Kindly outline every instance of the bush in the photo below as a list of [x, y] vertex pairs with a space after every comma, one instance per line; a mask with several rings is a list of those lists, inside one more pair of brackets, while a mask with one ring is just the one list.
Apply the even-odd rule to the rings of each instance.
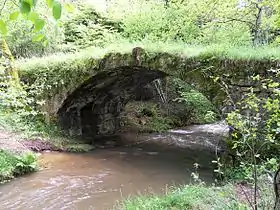
[[173, 40], [178, 40], [183, 41], [186, 43], [190, 43], [198, 36], [199, 30], [198, 26], [189, 17], [185, 11], [180, 10], [173, 8], [165, 8], [163, 3], [146, 2], [142, 2], [143, 4], [139, 6], [139, 8], [126, 16], [122, 21], [124, 30], [122, 34], [126, 37], [133, 41], [138, 40], [147, 39], [155, 41], [161, 40], [162, 41]]
[[174, 127], [178, 124], [179, 119], [176, 119], [175, 116], [165, 114], [162, 108], [155, 102], [147, 101], [144, 101], [140, 102], [132, 102], [128, 103], [125, 110], [127, 114], [128, 115], [124, 118], [122, 120], [124, 124], [125, 125], [129, 127], [130, 126], [134, 127], [142, 132], [163, 132]]
[[181, 80], [177, 79], [174, 79], [174, 83], [178, 93], [179, 97], [174, 100], [180, 103], [183, 103], [186, 107], [186, 112], [185, 117], [190, 118], [189, 122], [196, 124], [211, 123], [216, 122], [218, 118], [215, 108], [211, 102], [201, 93], [192, 88], [191, 86]]
[[[1, 12], [1, 17], [7, 24], [9, 32], [6, 40], [10, 49], [12, 53], [15, 58], [29, 57], [38, 56], [42, 56], [49, 53], [54, 52], [57, 44], [61, 41], [62, 35], [61, 31], [54, 21], [45, 18], [46, 24], [45, 29], [40, 33], [44, 34], [47, 40], [48, 40], [48, 44], [44, 43], [44, 39], [40, 42], [33, 41], [33, 36], [39, 34], [32, 31], [32, 25], [30, 21], [20, 16], [17, 20], [12, 21], [8, 18], [11, 11], [16, 11], [19, 9], [16, 5], [8, 3]], [[48, 11], [47, 5], [43, 2], [38, 2], [36, 7], [36, 11], [39, 15], [43, 17], [47, 16], [46, 11]], [[0, 5], [4, 5], [4, 1], [0, 0]]]
[[118, 34], [120, 30], [120, 26], [118, 22], [115, 22], [105, 17], [101, 16], [101, 14], [97, 13], [95, 9], [91, 6], [82, 4], [78, 4], [77, 7], [78, 11], [76, 15], [64, 22], [63, 26], [64, 34], [64, 44], [69, 45], [67, 50], [77, 50], [93, 46], [102, 46], [102, 47], [106, 44], [110, 44], [114, 42], [120, 35]]
[[3, 150], [0, 150], [0, 182], [2, 182], [11, 179], [15, 176], [24, 174], [30, 172], [32, 172], [36, 170], [36, 156], [32, 153], [26, 153], [22, 155], [18, 156]]
[[150, 210], [183, 209], [187, 210], [196, 209], [234, 209], [246, 209], [249, 207], [245, 204], [243, 204], [236, 199], [236, 195], [233, 187], [229, 185], [222, 188], [214, 187], [208, 187], [201, 185], [190, 185], [174, 190], [168, 191], [165, 195], [161, 196], [155, 196], [157, 195], [149, 196], [141, 196], [134, 198], [126, 200], [121, 207], [121, 209], [130, 210], [144, 209]]
[[[123, 36], [127, 38], [131, 41], [139, 40], [166, 41], [181, 41], [192, 45], [201, 44], [205, 45], [212, 44], [219, 44], [235, 46], [246, 45], [251, 45], [251, 33], [250, 29], [246, 23], [238, 21], [222, 21], [235, 15], [234, 11], [228, 8], [235, 7], [237, 5], [226, 2], [200, 1], [201, 2], [193, 1], [182, 2], [176, 1], [170, 1], [167, 7], [164, 1], [152, 1], [136, 0], [134, 1], [110, 1], [108, 12], [110, 16], [119, 20], [123, 23]], [[216, 8], [211, 12], [209, 12], [209, 8]]]
[[[233, 147], [240, 161], [246, 162], [247, 160], [252, 161], [252, 154], [257, 160], [257, 162], [267, 159], [278, 157], [280, 148], [280, 140], [279, 136], [280, 126], [280, 106], [279, 102], [280, 98], [279, 90], [280, 84], [278, 81], [280, 74], [279, 70], [275, 69], [267, 71], [272, 75], [267, 79], [257, 75], [251, 78], [256, 82], [256, 86], [252, 86], [247, 90], [249, 91], [237, 105], [236, 103], [236, 109], [228, 115], [227, 120], [229, 124], [233, 126], [234, 130], [232, 134], [232, 139], [231, 139]], [[257, 94], [255, 91], [256, 87], [262, 94]]]

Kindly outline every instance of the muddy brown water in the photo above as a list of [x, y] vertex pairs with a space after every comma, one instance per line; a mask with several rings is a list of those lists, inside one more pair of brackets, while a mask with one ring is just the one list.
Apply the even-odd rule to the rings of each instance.
[[27, 209], [41, 210], [76, 209], [80, 210], [95, 209], [122, 209], [117, 203], [123, 199], [141, 194], [161, 194], [165, 193], [167, 188], [173, 186], [178, 186], [190, 183], [191, 180], [190, 175], [193, 170], [193, 164], [198, 162], [201, 166], [199, 170], [201, 178], [207, 182], [212, 182], [213, 169], [211, 165], [212, 155], [205, 152], [183, 148], [176, 148], [153, 146], [146, 144], [139, 144], [131, 146], [123, 146], [114, 148], [98, 149], [86, 154], [58, 153], [53, 152], [47, 153], [43, 153], [40, 157], [41, 163], [44, 167], [39, 171], [30, 175], [18, 178], [9, 183], [0, 186], [0, 210]]

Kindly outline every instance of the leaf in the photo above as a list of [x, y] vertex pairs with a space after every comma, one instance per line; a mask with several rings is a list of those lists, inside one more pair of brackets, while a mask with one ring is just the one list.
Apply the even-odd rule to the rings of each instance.
[[52, 9], [53, 15], [53, 16], [56, 20], [60, 19], [62, 11], [62, 8], [60, 3], [56, 1], [55, 2], [54, 0]]
[[46, 3], [49, 8], [52, 8], [53, 6], [53, 0], [46, 0]]
[[7, 29], [6, 23], [2, 20], [0, 18], [0, 30], [1, 34], [5, 36], [7, 33], [8, 32]]
[[28, 19], [34, 23], [35, 23], [36, 20], [39, 19], [39, 14], [35, 12], [30, 12], [28, 15]]
[[34, 42], [39, 42], [40, 41], [45, 37], [44, 34], [38, 34], [34, 36], [33, 35], [32, 40]]
[[23, 0], [25, 1], [29, 4], [31, 8], [36, 6], [37, 2], [37, 0]]
[[45, 21], [42, 19], [37, 19], [34, 24], [34, 28], [35, 26], [34, 31], [37, 32], [43, 29], [45, 24]]
[[26, 14], [30, 12], [31, 10], [31, 5], [27, 2], [25, 0], [21, 0], [23, 1], [19, 1], [21, 2], [20, 9], [21, 13]]
[[47, 47], [48, 43], [48, 40], [44, 40], [43, 45], [45, 47]]
[[23, 0], [25, 1], [29, 4], [31, 8], [35, 6], [37, 2], [36, 0]]
[[33, 0], [33, 6], [35, 7], [37, 3], [37, 0]]
[[9, 17], [10, 20], [16, 20], [19, 16], [19, 12], [17, 11], [12, 13], [11, 13]]
[[66, 3], [64, 6], [64, 7], [66, 10], [67, 11], [70, 13], [73, 13], [75, 10], [75, 6], [74, 5], [70, 3]]

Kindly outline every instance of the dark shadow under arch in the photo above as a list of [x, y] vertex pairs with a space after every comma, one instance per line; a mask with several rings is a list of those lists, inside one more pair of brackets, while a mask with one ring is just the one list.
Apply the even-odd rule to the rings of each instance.
[[58, 118], [61, 126], [67, 133], [73, 136], [93, 137], [100, 135], [108, 135], [113, 134], [120, 128], [119, 116], [128, 102], [133, 96], [137, 88], [144, 86], [156, 79], [168, 76], [166, 73], [158, 70], [152, 70], [144, 67], [136, 66], [133, 67], [129, 66], [124, 66], [100, 72], [86, 81], [68, 96], [58, 111]]

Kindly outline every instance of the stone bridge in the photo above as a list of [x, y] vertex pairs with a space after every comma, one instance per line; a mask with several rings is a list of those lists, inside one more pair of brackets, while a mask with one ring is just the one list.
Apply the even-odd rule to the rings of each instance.
[[[112, 134], [117, 130], [120, 124], [119, 117], [125, 106], [135, 93], [136, 89], [141, 88], [156, 79], [168, 76], [175, 76], [185, 81], [204, 94], [217, 108], [221, 110], [228, 105], [227, 95], [231, 95], [231, 100], [236, 101], [249, 86], [254, 85], [249, 77], [255, 73], [266, 74], [267, 69], [278, 65], [277, 62], [258, 61], [254, 60], [248, 61], [224, 59], [210, 55], [206, 55], [195, 57], [190, 57], [178, 53], [172, 54], [164, 52], [151, 53], [136, 46], [131, 52], [121, 53], [107, 53], [97, 58], [91, 57], [76, 66], [76, 59], [73, 65], [71, 59], [63, 61], [57, 64], [48, 64], [48, 67], [39, 64], [29, 67], [28, 71], [22, 67], [22, 76], [24, 80], [34, 82], [42, 77], [53, 81], [51, 89], [45, 90], [43, 97], [47, 99], [44, 108], [48, 115], [57, 119], [65, 130], [71, 135], [78, 136], [87, 135], [91, 136]], [[224, 92], [223, 86], [228, 86], [229, 93]], [[63, 73], [60, 69], [64, 69]]]

